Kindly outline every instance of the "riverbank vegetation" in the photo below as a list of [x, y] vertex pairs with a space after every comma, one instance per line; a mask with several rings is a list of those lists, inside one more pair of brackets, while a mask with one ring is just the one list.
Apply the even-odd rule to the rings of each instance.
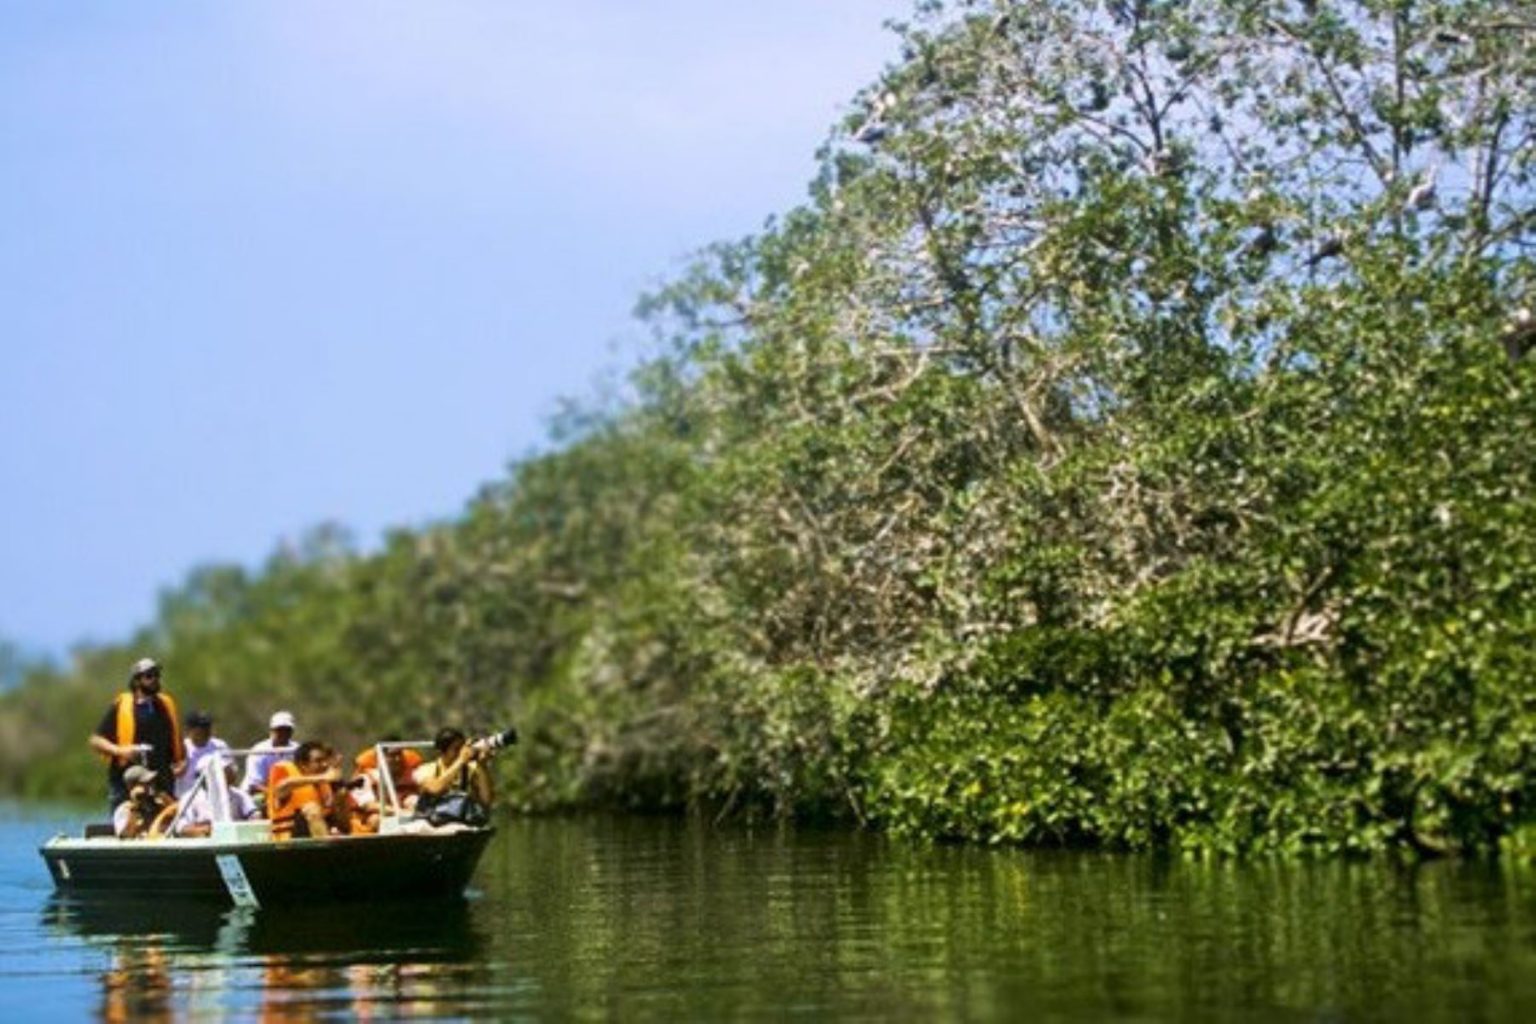
[[1536, 324], [1536, 14], [1513, 2], [995, 2], [921, 3], [886, 74], [862, 93], [823, 151], [808, 201], [744, 240], [714, 246], [640, 307], [658, 342], [624, 401], [569, 417], [548, 453], [519, 463], [447, 523], [394, 533], [377, 553], [356, 554], [337, 529], [321, 529], [256, 570], [209, 566], [166, 594], [155, 622], [124, 644], [91, 649], [0, 698], [0, 783], [32, 794], [96, 788], [82, 740], [135, 655], [154, 653], [184, 704], [210, 705], [240, 741], [282, 704], [319, 732], [350, 739], [462, 717], [487, 728], [515, 719], [525, 740], [502, 764], [513, 801], [532, 808], [594, 803], [840, 817], [913, 835], [997, 842], [1239, 852], [1486, 851], [1529, 843], [1536, 818]]

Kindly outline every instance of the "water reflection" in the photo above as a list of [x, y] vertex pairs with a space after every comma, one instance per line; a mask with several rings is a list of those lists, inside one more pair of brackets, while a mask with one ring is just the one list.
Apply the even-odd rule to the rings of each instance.
[[37, 955], [0, 967], [0, 986], [90, 984], [89, 1003], [105, 1020], [374, 1018], [735, 1019], [974, 1020], [1055, 1019], [1536, 1019], [1536, 873], [1512, 866], [1446, 863], [1406, 869], [1388, 864], [1196, 864], [1147, 858], [913, 846], [837, 830], [719, 828], [697, 821], [584, 818], [509, 822], [488, 850], [469, 900], [447, 904], [393, 904], [271, 912], [46, 901]]
[[74, 900], [53, 896], [42, 913], [46, 930], [80, 939], [107, 955], [100, 977], [99, 1017], [106, 1021], [161, 1021], [237, 1013], [266, 1021], [299, 1020], [334, 1014], [356, 1019], [403, 1014], [453, 1015], [482, 985], [478, 963], [486, 941], [467, 903], [394, 903], [268, 912], [146, 902]]
[[699, 822], [669, 825], [631, 818], [583, 823], [535, 822], [510, 832], [482, 867], [485, 888], [530, 902], [534, 917], [509, 919], [501, 935], [539, 935], [538, 955], [527, 967], [547, 981], [556, 1014], [590, 1012], [698, 1019], [802, 1013], [837, 1017], [990, 1020], [1035, 1016], [1078, 1019], [1132, 1016], [1153, 1019], [1307, 1018], [1532, 1019], [1536, 1012], [1536, 887], [1529, 871], [1484, 864], [1200, 864], [1141, 857], [912, 846], [841, 832], [715, 829]]

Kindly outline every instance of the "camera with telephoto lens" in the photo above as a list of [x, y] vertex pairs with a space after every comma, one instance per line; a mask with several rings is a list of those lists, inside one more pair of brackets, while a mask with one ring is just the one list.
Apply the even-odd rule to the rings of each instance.
[[516, 743], [518, 738], [516, 728], [509, 728], [503, 731], [475, 739], [470, 745], [473, 752], [479, 755], [490, 755], [498, 753], [505, 747]]

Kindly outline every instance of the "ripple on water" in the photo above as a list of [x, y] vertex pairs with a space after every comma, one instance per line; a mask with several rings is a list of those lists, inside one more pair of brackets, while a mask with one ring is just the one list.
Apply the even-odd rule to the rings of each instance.
[[1380, 865], [1179, 864], [1148, 858], [912, 846], [840, 831], [712, 826], [702, 821], [605, 817], [508, 821], [483, 861], [471, 900], [459, 904], [303, 909], [274, 913], [135, 906], [88, 907], [54, 898], [35, 846], [62, 825], [62, 815], [12, 809], [0, 819], [0, 1009], [62, 1017], [377, 1016], [733, 1019], [1011, 1019], [1034, 1014], [1064, 1019], [1153, 1018], [1536, 1019], [1536, 883], [1522, 870], [1439, 863], [1408, 871]]

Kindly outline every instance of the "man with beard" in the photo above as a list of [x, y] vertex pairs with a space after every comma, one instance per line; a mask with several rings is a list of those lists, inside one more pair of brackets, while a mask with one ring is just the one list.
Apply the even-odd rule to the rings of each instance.
[[114, 811], [129, 795], [123, 776], [130, 764], [141, 764], [155, 774], [153, 789], [166, 793], [172, 792], [175, 775], [181, 768], [184, 754], [178, 714], [173, 698], [161, 689], [161, 667], [152, 658], [141, 658], [132, 667], [128, 690], [118, 695], [105, 713], [97, 729], [88, 741], [91, 748], [108, 761], [109, 804]]

